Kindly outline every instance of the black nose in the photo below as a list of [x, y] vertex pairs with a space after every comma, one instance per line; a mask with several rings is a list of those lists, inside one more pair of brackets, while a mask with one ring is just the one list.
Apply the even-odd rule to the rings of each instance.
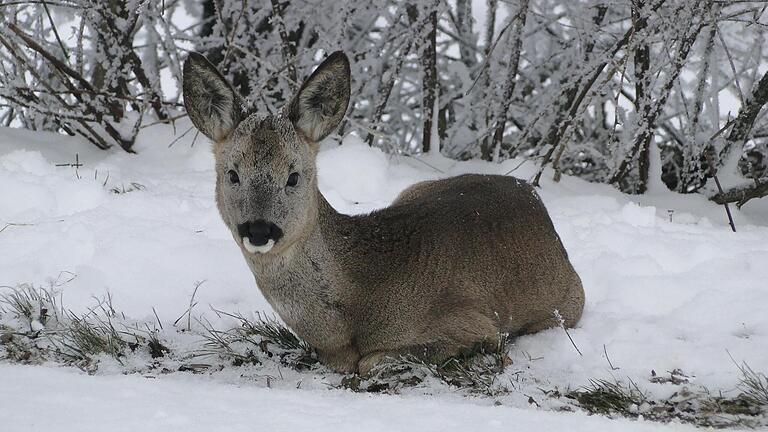
[[283, 235], [282, 231], [278, 226], [273, 223], [262, 220], [256, 220], [258, 221], [242, 223], [237, 226], [238, 233], [240, 237], [247, 237], [253, 246], [263, 246], [271, 239], [277, 242]]

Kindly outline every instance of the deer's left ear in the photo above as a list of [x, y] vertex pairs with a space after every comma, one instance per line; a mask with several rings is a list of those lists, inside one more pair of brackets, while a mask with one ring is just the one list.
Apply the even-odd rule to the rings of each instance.
[[330, 55], [312, 74], [303, 84], [288, 107], [288, 116], [298, 131], [314, 142], [319, 142], [330, 134], [339, 124], [346, 113], [350, 97], [350, 67], [348, 58], [343, 52], [337, 51]]

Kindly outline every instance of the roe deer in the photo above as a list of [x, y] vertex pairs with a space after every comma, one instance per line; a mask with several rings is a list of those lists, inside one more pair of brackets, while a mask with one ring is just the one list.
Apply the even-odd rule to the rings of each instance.
[[261, 116], [243, 111], [240, 97], [211, 63], [198, 53], [191, 53], [184, 66], [183, 83], [184, 102], [193, 124], [212, 141], [216, 167], [216, 201], [222, 217], [237, 242], [263, 294], [286, 324], [317, 350], [320, 361], [340, 372], [366, 374], [384, 357], [411, 354], [438, 361], [457, 355], [484, 341], [495, 341], [500, 331], [515, 335], [535, 332], [558, 325], [553, 313], [557, 309], [568, 327], [578, 323], [584, 304], [584, 290], [545, 208], [531, 185], [512, 177], [492, 175], [468, 175], [416, 184], [403, 192], [391, 206], [359, 217], [337, 213], [318, 190], [315, 162], [319, 143], [336, 128], [347, 111], [350, 95], [350, 66], [345, 54], [338, 52], [331, 54], [302, 85], [292, 100], [277, 115]]

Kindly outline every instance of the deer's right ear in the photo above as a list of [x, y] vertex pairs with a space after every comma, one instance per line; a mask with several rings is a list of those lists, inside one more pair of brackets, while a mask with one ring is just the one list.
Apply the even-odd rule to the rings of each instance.
[[226, 139], [241, 120], [241, 112], [240, 101], [233, 89], [217, 69], [203, 55], [191, 51], [183, 67], [183, 88], [184, 104], [191, 121], [202, 133], [215, 142], [220, 142]]

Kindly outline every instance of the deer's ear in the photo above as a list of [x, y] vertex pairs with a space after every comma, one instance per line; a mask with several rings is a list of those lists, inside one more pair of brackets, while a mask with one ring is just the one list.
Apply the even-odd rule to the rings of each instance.
[[288, 107], [288, 116], [298, 131], [314, 142], [319, 142], [331, 133], [338, 125], [346, 113], [350, 97], [350, 67], [348, 58], [343, 52], [337, 51], [330, 55], [312, 74], [303, 84]]
[[183, 72], [183, 86], [184, 104], [191, 121], [202, 133], [215, 142], [220, 142], [226, 139], [241, 120], [241, 111], [240, 101], [233, 89], [226, 80], [210, 62], [203, 55], [191, 51], [184, 65]]

